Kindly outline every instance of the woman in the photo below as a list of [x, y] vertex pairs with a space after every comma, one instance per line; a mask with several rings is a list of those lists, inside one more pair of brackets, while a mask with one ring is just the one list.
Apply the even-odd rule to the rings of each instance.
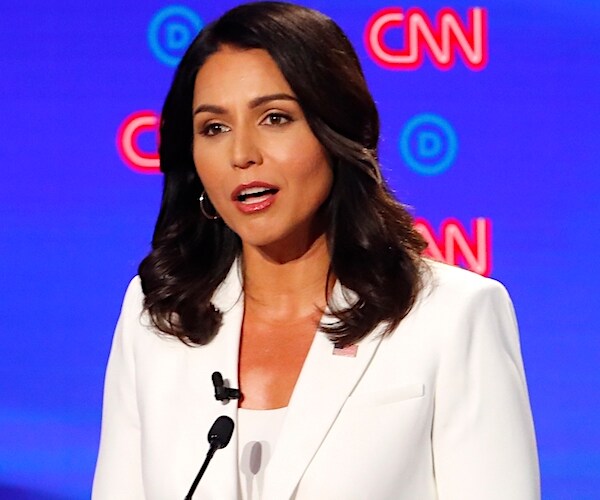
[[[539, 497], [535, 443], [512, 305], [502, 285], [471, 273], [420, 258], [424, 246], [404, 208], [393, 199], [377, 163], [378, 115], [354, 51], [340, 28], [323, 14], [290, 4], [263, 2], [238, 6], [204, 29], [191, 45], [178, 68], [162, 112], [160, 156], [165, 179], [163, 199], [151, 250], [127, 292], [107, 371], [101, 444], [93, 491], [94, 499], [184, 498], [207, 448], [206, 433], [217, 416], [229, 415], [237, 425], [232, 444], [216, 454], [199, 486], [195, 498], [210, 499], [491, 499], [532, 500]], [[241, 400], [216, 401], [210, 374], [219, 370], [231, 387], [241, 390]]]

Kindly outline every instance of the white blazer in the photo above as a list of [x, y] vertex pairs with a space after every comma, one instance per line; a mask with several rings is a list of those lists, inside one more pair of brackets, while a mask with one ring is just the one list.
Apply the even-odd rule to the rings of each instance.
[[[289, 403], [282, 429], [264, 478], [262, 500], [535, 500], [540, 498], [536, 447], [513, 307], [501, 284], [466, 271], [438, 263], [428, 263], [431, 271], [414, 308], [391, 336], [382, 339], [377, 330], [360, 343], [355, 357], [334, 355], [332, 344], [321, 331], [316, 334]], [[116, 330], [106, 376], [101, 441], [92, 494], [93, 500], [183, 500], [208, 450], [207, 433], [217, 416], [237, 417], [237, 401], [216, 402], [210, 374], [219, 370], [232, 386], [237, 388], [239, 342], [244, 305], [238, 269], [235, 264], [212, 301], [223, 313], [223, 328], [208, 346], [188, 347], [178, 340], [155, 333], [142, 311], [143, 296], [138, 278], [130, 283]], [[238, 451], [235, 431], [230, 445], [216, 453], [193, 498], [205, 500], [238, 499]], [[335, 300], [344, 300], [340, 285], [334, 291]]]

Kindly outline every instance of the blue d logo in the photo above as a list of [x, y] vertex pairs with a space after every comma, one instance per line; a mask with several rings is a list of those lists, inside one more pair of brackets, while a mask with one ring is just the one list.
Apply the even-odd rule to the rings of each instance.
[[406, 123], [401, 133], [399, 141], [399, 148], [403, 159], [412, 170], [422, 175], [430, 176], [440, 174], [448, 169], [455, 161], [458, 149], [458, 142], [456, 134], [450, 123], [439, 115], [427, 113], [414, 116]]
[[186, 49], [196, 35], [203, 28], [203, 23], [199, 16], [192, 10], [183, 6], [169, 6], [160, 10], [155, 14], [150, 23], [148, 29], [148, 42], [151, 50], [158, 60], [167, 65], [173, 67], [177, 65]]

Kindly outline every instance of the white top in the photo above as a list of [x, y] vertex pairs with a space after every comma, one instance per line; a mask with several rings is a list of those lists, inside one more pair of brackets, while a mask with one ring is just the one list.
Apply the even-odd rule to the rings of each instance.
[[[378, 325], [351, 356], [334, 353], [332, 344], [323, 331], [318, 330], [299, 375], [264, 479], [261, 500], [362, 500], [366, 499], [455, 500], [540, 500], [536, 447], [513, 308], [505, 289], [497, 282], [451, 266], [425, 261], [424, 287], [412, 309], [390, 336], [380, 335], [387, 324]], [[232, 387], [238, 387], [240, 333], [244, 314], [243, 290], [237, 261], [211, 301], [223, 314], [221, 330], [209, 344], [192, 348], [174, 338], [157, 334], [143, 308], [144, 296], [139, 278], [133, 281], [127, 293], [115, 335], [106, 376], [101, 442], [92, 495], [92, 500], [159, 500], [184, 498], [207, 452], [207, 432], [217, 417], [227, 415], [238, 425], [238, 406], [232, 402], [224, 405], [215, 399], [211, 373], [219, 370]], [[229, 446], [217, 452], [196, 491], [194, 500], [239, 500], [237, 435], [236, 431]], [[337, 282], [332, 293], [332, 302], [342, 308], [348, 307], [353, 294]]]
[[239, 408], [237, 422], [240, 490], [242, 500], [257, 500], [261, 497], [262, 493], [265, 470], [271, 457], [285, 417], [287, 407], [268, 410], [256, 410]]

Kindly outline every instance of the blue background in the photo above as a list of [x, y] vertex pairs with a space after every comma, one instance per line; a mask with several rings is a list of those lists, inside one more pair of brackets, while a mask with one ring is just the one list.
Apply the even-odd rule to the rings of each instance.
[[[482, 216], [492, 220], [492, 276], [509, 287], [520, 320], [522, 345], [537, 433], [545, 499], [600, 499], [600, 356], [598, 279], [600, 232], [600, 116], [600, 4], [594, 0], [562, 1], [487, 1], [490, 61], [482, 71], [470, 71], [459, 56], [453, 68], [440, 72], [427, 57], [416, 71], [388, 71], [370, 59], [362, 38], [367, 20], [379, 9], [396, 5], [384, 2], [351, 0], [342, 2], [309, 1], [305, 4], [328, 13], [346, 30], [356, 47], [382, 116], [381, 158], [387, 177], [400, 198], [435, 227], [451, 216], [469, 228], [471, 219]], [[0, 13], [0, 162], [3, 171], [0, 186], [0, 303], [2, 308], [0, 366], [0, 498], [80, 499], [89, 495], [99, 436], [103, 374], [122, 295], [141, 258], [147, 253], [160, 198], [161, 176], [136, 173], [125, 165], [116, 148], [116, 132], [127, 115], [145, 109], [159, 111], [174, 70], [156, 57], [147, 39], [151, 20], [168, 2], [95, 2], [23, 0], [3, 3]], [[450, 123], [459, 140], [456, 159], [443, 174], [424, 176], [410, 169], [397, 146], [402, 129], [411, 117], [433, 112]], [[234, 5], [235, 1], [186, 4], [206, 23]], [[452, 7], [463, 20], [471, 3], [424, 1], [400, 7], [420, 6], [433, 20], [442, 7]], [[388, 32], [389, 45], [402, 46], [401, 31]], [[155, 145], [147, 133], [141, 144], [150, 151]]]

